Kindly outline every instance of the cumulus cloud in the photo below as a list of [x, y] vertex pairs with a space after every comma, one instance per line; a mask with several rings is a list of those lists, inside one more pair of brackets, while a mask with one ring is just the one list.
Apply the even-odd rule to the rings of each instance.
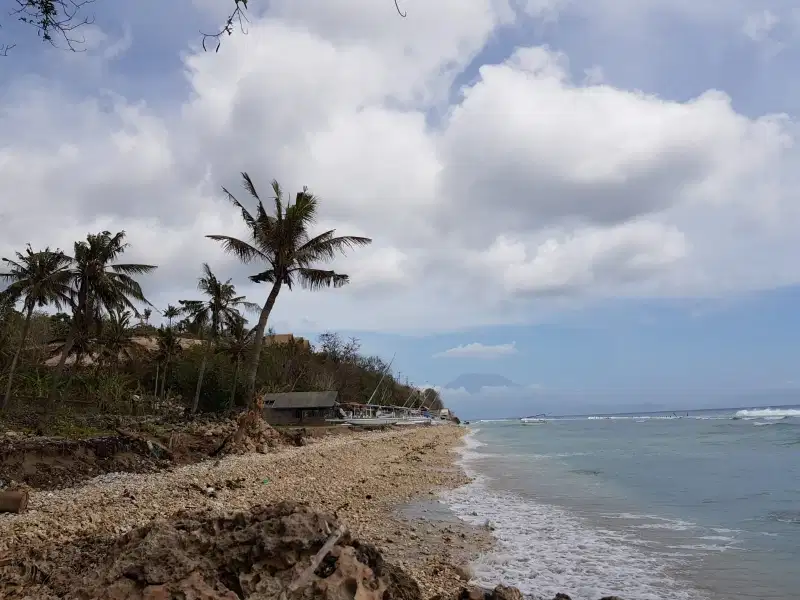
[[[126, 229], [131, 243], [130, 258], [160, 265], [158, 273], [144, 280], [147, 293], [158, 306], [192, 294], [201, 263], [207, 260], [221, 276], [231, 277], [252, 300], [262, 300], [266, 292], [246, 282], [253, 269], [239, 265], [203, 235], [210, 233], [243, 234], [239, 217], [218, 191], [223, 184], [239, 193], [238, 173], [248, 170], [262, 190], [276, 177], [289, 192], [306, 185], [322, 197], [320, 227], [374, 238], [374, 245], [335, 262], [334, 267], [352, 275], [349, 288], [315, 293], [295, 292], [278, 302], [275, 319], [293, 329], [320, 322], [327, 328], [425, 332], [530, 320], [560, 298], [721, 294], [800, 282], [797, 230], [800, 219], [796, 121], [787, 115], [746, 116], [737, 112], [727, 94], [713, 89], [682, 103], [611, 86], [596, 68], [586, 80], [573, 79], [568, 57], [547, 47], [519, 47], [507, 56], [478, 66], [477, 75], [451, 95], [453, 83], [479, 57], [487, 42], [518, 16], [503, 0], [414, 2], [414, 23], [387, 15], [381, 3], [365, 0], [295, 2], [278, 0], [254, 18], [247, 35], [227, 37], [219, 53], [188, 49], [182, 61], [186, 88], [181, 96], [127, 99], [113, 85], [126, 76], [120, 61], [110, 61], [105, 91], [88, 94], [57, 81], [21, 78], [7, 82], [0, 96], [0, 257], [26, 244], [69, 247], [71, 241], [99, 229]], [[529, 2], [530, 14], [553, 14], [570, 3]], [[120, 45], [144, 43], [133, 31]]]
[[515, 342], [505, 344], [491, 345], [485, 345], [478, 342], [457, 346], [438, 353], [433, 356], [436, 358], [461, 358], [484, 359], [493, 359], [516, 354], [517, 350]]

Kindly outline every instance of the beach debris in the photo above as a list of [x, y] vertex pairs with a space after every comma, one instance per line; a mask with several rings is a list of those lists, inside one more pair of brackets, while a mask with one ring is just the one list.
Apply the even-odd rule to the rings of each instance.
[[0, 569], [0, 582], [8, 599], [47, 598], [122, 600], [166, 598], [202, 598], [206, 600], [227, 600], [235, 598], [315, 598], [332, 600], [349, 597], [367, 600], [422, 600], [422, 593], [414, 580], [400, 569], [386, 562], [375, 548], [352, 538], [345, 528], [330, 517], [297, 503], [283, 502], [275, 505], [256, 507], [249, 511], [216, 515], [210, 511], [184, 514], [173, 520], [155, 521], [112, 540], [85, 538], [76, 544], [52, 546], [43, 558], [50, 567], [46, 578], [35, 579], [19, 570]]
[[346, 532], [345, 526], [339, 526], [328, 539], [312, 560], [310, 565], [306, 569], [288, 588], [289, 593], [293, 593], [302, 587], [305, 586], [317, 570], [322, 560], [326, 558], [336, 544]]
[[28, 492], [24, 490], [20, 490], [16, 491], [0, 491], [0, 512], [21, 513], [25, 511], [28, 503]]
[[158, 459], [162, 459], [173, 460], [173, 453], [168, 449], [162, 445], [150, 439], [147, 439], [133, 432], [119, 428], [115, 431], [122, 437], [134, 441], [140, 444], [144, 444], [153, 456]]

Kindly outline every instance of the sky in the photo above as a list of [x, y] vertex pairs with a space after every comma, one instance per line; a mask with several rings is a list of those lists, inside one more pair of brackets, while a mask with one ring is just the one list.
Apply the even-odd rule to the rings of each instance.
[[209, 0], [140, 1], [98, 0], [86, 10], [95, 21], [79, 30], [84, 42], [76, 54], [41, 43], [32, 30], [8, 17], [1, 21], [0, 42], [17, 44], [0, 63], [0, 257], [27, 245], [67, 248], [90, 232], [125, 229], [132, 259], [160, 266], [141, 282], [156, 308], [193, 296], [203, 261], [254, 301], [263, 301], [268, 291], [247, 281], [254, 270], [225, 255], [205, 234], [243, 235], [242, 221], [220, 193], [223, 184], [244, 199], [239, 172], [248, 171], [261, 191], [277, 178], [288, 192], [307, 186], [322, 199], [318, 228], [374, 238], [373, 244], [332, 264], [352, 277], [350, 286], [339, 290], [282, 293], [271, 320], [276, 330], [311, 337], [328, 330], [360, 338], [364, 351], [392, 358], [397, 371], [418, 385], [444, 386], [461, 373], [499, 373], [522, 387], [471, 394], [444, 389], [445, 400], [458, 411], [481, 416], [621, 409], [637, 405], [680, 407], [732, 404], [741, 394], [793, 390], [797, 383], [800, 283], [800, 152], [796, 144], [800, 131], [800, 11], [789, 0], [434, 0], [399, 0], [407, 18], [397, 16], [392, 0], [252, 0], [248, 30], [225, 38], [218, 52], [203, 52], [200, 33], [222, 23], [229, 3]]

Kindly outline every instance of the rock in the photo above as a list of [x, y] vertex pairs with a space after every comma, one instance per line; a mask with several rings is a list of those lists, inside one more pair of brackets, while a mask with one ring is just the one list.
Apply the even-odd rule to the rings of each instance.
[[571, 597], [566, 594], [561, 593], [557, 593], [554, 599], [555, 600], [572, 600]]
[[458, 596], [459, 600], [525, 600], [522, 594], [517, 588], [499, 585], [491, 591], [476, 587], [463, 588]]
[[168, 600], [172, 598], [191, 598], [199, 600], [238, 600], [242, 598], [277, 598], [298, 580], [297, 597], [336, 600], [355, 597], [361, 600], [422, 600], [422, 594], [416, 582], [402, 570], [386, 562], [376, 548], [343, 535], [308, 580], [299, 577], [338, 525], [333, 518], [295, 503], [283, 502], [272, 506], [255, 508], [251, 511], [215, 516], [208, 511], [183, 515], [172, 521], [156, 521], [127, 533], [115, 541], [86, 539], [78, 548], [66, 550], [59, 565], [49, 573], [48, 586], [57, 596], [74, 600]]
[[484, 590], [479, 588], [472, 587], [470, 588], [464, 588], [458, 596], [459, 600], [487, 600], [488, 593]]
[[513, 587], [509, 587], [501, 585], [498, 585], [491, 593], [489, 597], [492, 600], [523, 600], [523, 596], [519, 589]]
[[467, 582], [472, 579], [472, 573], [470, 567], [467, 565], [458, 565], [454, 569], [460, 580]]

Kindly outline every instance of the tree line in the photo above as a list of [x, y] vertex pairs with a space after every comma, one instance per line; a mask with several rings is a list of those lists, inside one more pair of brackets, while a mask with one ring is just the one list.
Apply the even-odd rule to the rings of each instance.
[[[343, 341], [334, 333], [323, 334], [316, 349], [297, 342], [263, 345], [269, 318], [282, 289], [298, 286], [312, 290], [347, 285], [349, 276], [321, 267], [341, 253], [371, 244], [369, 237], [337, 236], [334, 229], [312, 236], [320, 201], [305, 188], [288, 202], [279, 184], [273, 180], [267, 209], [248, 173], [242, 173], [243, 186], [256, 210], [251, 211], [224, 187], [224, 195], [241, 215], [249, 234], [245, 239], [217, 234], [207, 236], [257, 272], [248, 279], [269, 289], [263, 304], [255, 304], [238, 294], [232, 281], [219, 278], [205, 263], [198, 279], [198, 298], [182, 299], [159, 310], [146, 299], [139, 280], [156, 270], [157, 266], [124, 262], [124, 254], [129, 248], [124, 231], [91, 234], [74, 244], [70, 254], [58, 249], [28, 247], [11, 258], [4, 258], [0, 277], [7, 285], [0, 295], [0, 358], [3, 410], [14, 405], [42, 404], [49, 409], [78, 402], [100, 410], [139, 410], [133, 399], [150, 399], [154, 404], [169, 399], [178, 400], [193, 412], [253, 405], [260, 392], [338, 389], [343, 401], [365, 402], [388, 367], [379, 357], [361, 356], [358, 340]], [[384, 404], [442, 405], [434, 389], [419, 394], [390, 375], [373, 401]], [[157, 328], [149, 323], [155, 309], [167, 321]], [[255, 327], [248, 327], [247, 313], [259, 315]]]

